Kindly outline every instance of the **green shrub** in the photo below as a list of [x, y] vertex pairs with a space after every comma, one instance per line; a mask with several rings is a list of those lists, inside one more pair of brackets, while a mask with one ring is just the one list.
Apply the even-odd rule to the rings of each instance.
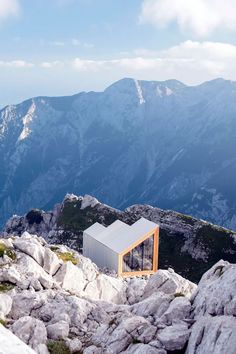
[[78, 264], [78, 260], [75, 257], [73, 253], [69, 252], [63, 252], [65, 253], [60, 252], [56, 252], [57, 255], [59, 259], [63, 260], [63, 262], [71, 261], [74, 265], [77, 265]]
[[6, 255], [13, 260], [17, 259], [16, 258], [16, 254], [13, 249], [12, 249], [8, 247], [3, 243], [0, 243], [0, 257], [4, 257], [2, 256]]
[[7, 292], [13, 289], [14, 287], [14, 285], [8, 282], [0, 282], [0, 293], [3, 292]]
[[61, 340], [55, 341], [50, 340], [47, 344], [48, 349], [50, 353], [51, 354], [70, 354], [70, 351], [65, 342], [66, 341]]
[[6, 326], [6, 321], [5, 320], [0, 318], [0, 324], [4, 326], [5, 328]]

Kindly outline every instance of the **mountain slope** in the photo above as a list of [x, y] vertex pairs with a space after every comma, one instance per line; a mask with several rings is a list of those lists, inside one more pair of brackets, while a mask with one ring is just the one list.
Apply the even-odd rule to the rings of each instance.
[[193, 281], [198, 281], [204, 272], [215, 263], [221, 259], [236, 263], [236, 233], [232, 231], [211, 224], [173, 211], [163, 210], [147, 205], [134, 205], [124, 210], [123, 212], [101, 203], [96, 199], [90, 196], [80, 197], [73, 195], [67, 195], [61, 205], [57, 204], [52, 212], [45, 212], [38, 210], [32, 210], [24, 216], [20, 217], [15, 216], [10, 219], [6, 225], [5, 230], [6, 235], [20, 235], [25, 231], [42, 236], [52, 243], [61, 243], [77, 249], [81, 249], [83, 231], [94, 223], [99, 222], [106, 226], [119, 219], [131, 225], [142, 216], [160, 225], [159, 262], [159, 268], [173, 268], [181, 275]]
[[78, 194], [91, 193], [111, 205], [122, 208], [134, 203], [147, 203], [164, 208], [177, 210], [230, 228], [236, 229], [236, 143], [236, 83], [219, 79], [194, 87], [189, 87], [175, 80], [169, 80], [165, 82], [152, 82], [123, 79], [100, 93], [90, 92], [68, 97], [51, 98], [45, 97], [34, 98], [15, 106], [8, 106], [0, 112], [0, 207], [1, 223], [14, 213], [23, 213], [34, 207], [49, 209], [69, 191]]

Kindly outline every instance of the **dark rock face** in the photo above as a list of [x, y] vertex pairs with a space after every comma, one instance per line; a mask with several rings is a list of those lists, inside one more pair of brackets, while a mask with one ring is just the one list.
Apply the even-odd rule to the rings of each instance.
[[13, 213], [23, 214], [32, 208], [49, 209], [69, 191], [78, 194], [93, 194], [105, 202], [118, 208], [123, 208], [135, 203], [146, 203], [166, 209], [177, 210], [236, 230], [236, 183], [236, 82], [216, 80], [194, 87], [188, 87], [174, 80], [159, 82], [136, 81], [132, 79], [125, 79], [116, 83], [101, 93], [83, 93], [70, 97], [53, 98], [41, 97], [28, 100], [16, 106], [9, 106], [0, 111], [0, 224], [4, 223]]
[[5, 230], [6, 234], [13, 234], [20, 235], [24, 231], [35, 233], [44, 237], [50, 242], [65, 244], [78, 250], [82, 250], [82, 239], [83, 231], [94, 223], [99, 222], [106, 226], [119, 219], [129, 224], [135, 223], [140, 217], [144, 217], [160, 225], [159, 264], [159, 268], [173, 268], [181, 275], [193, 281], [198, 281], [204, 272], [221, 259], [227, 260], [232, 263], [236, 263], [236, 234], [232, 231], [214, 225], [173, 211], [164, 210], [147, 205], [134, 205], [122, 211], [113, 208], [101, 203], [96, 199], [90, 196], [80, 197], [73, 195], [67, 195], [62, 204], [55, 207], [53, 212], [41, 212], [42, 222], [38, 224], [29, 222], [27, 215], [22, 217], [12, 217], [6, 225]]

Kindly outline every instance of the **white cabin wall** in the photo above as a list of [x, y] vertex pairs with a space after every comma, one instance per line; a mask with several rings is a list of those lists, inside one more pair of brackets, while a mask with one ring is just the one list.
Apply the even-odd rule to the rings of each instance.
[[101, 268], [105, 267], [115, 271], [118, 272], [118, 254], [89, 235], [85, 232], [84, 231], [83, 238], [83, 254], [84, 256], [89, 258], [100, 268]]

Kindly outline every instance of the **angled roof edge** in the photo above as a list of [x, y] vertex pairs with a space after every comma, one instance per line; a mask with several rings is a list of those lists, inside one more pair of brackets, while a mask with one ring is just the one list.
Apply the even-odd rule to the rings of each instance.
[[88, 234], [99, 242], [113, 251], [119, 254], [126, 250], [130, 246], [142, 239], [144, 235], [145, 235], [157, 228], [159, 225], [146, 219], [142, 217], [131, 226], [119, 220], [117, 220], [107, 227], [105, 227], [98, 223], [94, 224], [84, 231], [84, 232]]

